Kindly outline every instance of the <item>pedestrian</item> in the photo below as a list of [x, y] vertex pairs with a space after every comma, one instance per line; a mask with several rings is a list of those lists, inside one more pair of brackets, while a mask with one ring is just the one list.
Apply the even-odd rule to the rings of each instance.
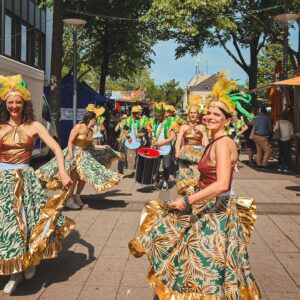
[[35, 143], [38, 137], [42, 139], [54, 153], [56, 162], [58, 166], [58, 175], [63, 187], [69, 187], [72, 182], [64, 167], [64, 159], [62, 151], [57, 143], [49, 134], [46, 128], [40, 123], [35, 120], [30, 93], [20, 74], [16, 76], [0, 76], [0, 191], [0, 275], [10, 275], [10, 279], [2, 291], [7, 294], [12, 294], [23, 279], [31, 279], [35, 274], [35, 266], [39, 264], [42, 259], [51, 259], [56, 257], [61, 247], [61, 239], [65, 237], [74, 226], [74, 222], [62, 216], [61, 212], [66, 195], [65, 191], [49, 200], [46, 194], [29, 163]]
[[278, 146], [279, 150], [278, 159], [278, 171], [288, 172], [290, 164], [291, 150], [291, 140], [293, 136], [294, 133], [293, 126], [292, 122], [289, 121], [289, 115], [288, 111], [284, 111], [281, 116], [279, 120], [276, 123], [274, 127], [274, 132], [279, 131], [280, 135], [279, 134]]
[[[93, 128], [97, 121], [95, 110], [86, 110], [80, 123], [75, 125], [71, 131], [69, 136], [68, 147], [63, 151], [66, 159], [66, 168], [71, 177], [73, 182], [69, 192], [70, 198], [66, 200], [65, 207], [72, 209], [80, 209], [83, 205], [80, 195], [84, 187], [86, 182], [89, 183], [99, 192], [107, 191], [119, 183], [122, 178], [122, 175], [111, 170], [102, 165], [97, 161], [93, 157], [88, 150], [93, 145]], [[39, 168], [36, 173], [41, 182], [45, 184], [50, 184], [54, 182], [57, 175], [58, 170], [56, 161], [52, 159], [46, 164]], [[75, 188], [77, 188], [76, 192], [74, 195]]]
[[[172, 118], [165, 117], [165, 104], [162, 102], [154, 104], [154, 118], [151, 119], [148, 124], [149, 131], [152, 148], [158, 150], [160, 154], [160, 161], [159, 166], [162, 161], [163, 167], [163, 177], [162, 190], [168, 190], [169, 186], [169, 182], [171, 161], [171, 154], [172, 142], [175, 138], [175, 129], [176, 125]], [[153, 186], [153, 190], [159, 189], [159, 185], [160, 178], [159, 173], [157, 173], [156, 180], [155, 184]]]
[[270, 117], [268, 116], [267, 111], [265, 107], [260, 108], [260, 114], [255, 118], [253, 126], [253, 141], [255, 142], [256, 146], [256, 163], [257, 167], [261, 167], [266, 168], [268, 167], [268, 161], [271, 154], [271, 147], [268, 138], [271, 135], [272, 131], [272, 125]]
[[250, 200], [246, 202], [251, 206], [237, 207], [238, 200], [233, 197], [232, 184], [232, 177], [233, 169], [238, 157], [236, 145], [232, 139], [226, 135], [225, 128], [229, 125], [236, 106], [227, 93], [232, 84], [235, 88], [235, 83], [221, 77], [222, 84], [217, 83], [212, 92], [208, 106], [206, 118], [208, 128], [211, 132], [212, 139], [206, 148], [199, 163], [199, 169], [201, 174], [200, 183], [201, 190], [190, 196], [185, 195], [173, 201], [154, 200], [147, 203], [142, 213], [140, 229], [140, 235], [129, 243], [129, 249], [136, 258], [146, 254], [150, 263], [148, 278], [156, 294], [158, 299], [230, 299], [257, 300], [261, 298], [258, 286], [251, 272], [246, 244], [249, 240], [256, 217], [255, 205]]

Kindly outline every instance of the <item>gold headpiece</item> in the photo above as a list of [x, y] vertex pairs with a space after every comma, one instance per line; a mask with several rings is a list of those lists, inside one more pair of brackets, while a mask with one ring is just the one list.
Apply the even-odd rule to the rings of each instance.
[[176, 111], [176, 110], [174, 106], [172, 105], [166, 105], [165, 107], [165, 111], [177, 112]]
[[238, 86], [235, 81], [231, 80], [229, 80], [226, 76], [225, 72], [221, 71], [218, 75], [218, 79], [213, 88], [212, 92], [209, 97], [206, 104], [206, 108], [211, 107], [217, 107], [222, 109], [229, 114], [233, 115], [235, 112], [235, 103], [231, 100], [230, 95], [231, 92], [237, 90]]
[[142, 110], [140, 106], [133, 106], [131, 112], [133, 113], [137, 113], [142, 112]]
[[200, 105], [202, 101], [203, 97], [199, 95], [190, 95], [189, 99], [189, 103], [187, 109], [188, 113], [192, 108], [196, 108], [199, 114], [201, 111], [201, 107]]
[[98, 107], [100, 108], [96, 108], [94, 112], [95, 112], [97, 118], [99, 118], [102, 114], [103, 116], [104, 111], [105, 113], [105, 108], [103, 107]]
[[4, 76], [0, 75], [0, 100], [5, 101], [6, 101], [8, 97], [12, 95], [15, 96], [20, 96], [24, 101], [28, 101], [31, 99], [31, 95], [28, 89], [27, 90], [27, 85], [24, 80], [23, 80], [21, 75], [9, 76]]
[[91, 112], [95, 112], [96, 108], [94, 104], [88, 104], [88, 107], [87, 105], [86, 110]]
[[163, 114], [165, 111], [166, 106], [165, 102], [154, 102], [153, 108], [154, 112], [154, 114]]

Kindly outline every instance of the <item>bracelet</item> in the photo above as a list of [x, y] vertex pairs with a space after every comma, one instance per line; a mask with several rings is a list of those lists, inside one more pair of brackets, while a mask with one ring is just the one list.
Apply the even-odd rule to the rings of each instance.
[[183, 200], [185, 204], [186, 209], [190, 209], [191, 205], [189, 201], [189, 197], [186, 195], [184, 195], [183, 198]]

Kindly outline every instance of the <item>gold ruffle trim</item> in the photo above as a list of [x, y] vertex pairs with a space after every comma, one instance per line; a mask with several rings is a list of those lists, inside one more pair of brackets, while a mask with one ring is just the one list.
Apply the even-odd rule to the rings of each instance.
[[223, 291], [219, 294], [212, 295], [201, 293], [196, 292], [188, 293], [180, 293], [173, 291], [169, 290], [152, 272], [149, 272], [148, 277], [151, 286], [154, 290], [156, 294], [159, 298], [159, 300], [224, 300], [224, 295], [226, 300], [233, 300], [237, 299], [237, 293], [239, 294], [239, 299], [244, 300], [257, 300], [261, 299], [261, 296], [259, 288], [256, 282], [253, 280], [253, 285], [249, 286], [242, 286], [238, 287], [238, 292], [230, 292], [225, 291], [225, 296]]
[[[224, 300], [224, 294], [218, 295], [209, 295], [201, 293], [188, 293], [182, 294], [168, 289], [155, 275], [153, 271], [149, 271], [148, 277], [150, 284], [158, 296], [160, 300]], [[246, 243], [249, 242], [251, 234], [253, 230], [256, 219], [256, 204], [253, 198], [240, 197], [235, 201], [237, 208], [237, 210], [241, 224], [242, 225]], [[144, 235], [148, 233], [152, 230], [153, 226], [157, 219], [158, 216], [157, 211], [167, 209], [167, 206], [159, 200], [154, 200], [147, 203], [142, 211], [140, 223], [140, 234]], [[257, 300], [261, 299], [260, 291], [255, 281], [253, 281], [253, 286], [241, 286], [237, 289], [241, 300]], [[129, 242], [129, 249], [132, 255], [138, 258], [144, 255], [147, 251], [143, 246], [139, 238], [135, 238]], [[236, 293], [232, 292], [233, 293], [226, 293], [226, 300], [232, 300], [236, 299]], [[201, 211], [206, 204], [201, 202], [200, 206], [192, 208]], [[233, 198], [229, 198], [229, 201], [234, 200]], [[150, 270], [152, 270], [151, 265], [150, 261]]]
[[[19, 225], [22, 238], [24, 243], [28, 245], [28, 251], [17, 257], [6, 259], [0, 259], [0, 275], [8, 275], [20, 272], [27, 269], [32, 266], [39, 264], [41, 259], [46, 258], [53, 258], [58, 252], [61, 249], [60, 242], [75, 226], [74, 222], [71, 219], [65, 218], [65, 224], [57, 230], [54, 243], [49, 244], [49, 239], [51, 235], [56, 229], [56, 223], [62, 209], [63, 209], [65, 200], [68, 194], [68, 190], [62, 190], [59, 194], [52, 197], [48, 201], [41, 209], [40, 219], [38, 223], [36, 224], [29, 240], [30, 241], [24, 240], [24, 236], [26, 236], [25, 225], [20, 214], [20, 210], [22, 206], [23, 180], [24, 181], [22, 170], [18, 169], [14, 172], [14, 210]], [[48, 227], [46, 232], [44, 232], [46, 227]]]
[[42, 259], [51, 259], [56, 258], [58, 254], [61, 249], [61, 240], [68, 235], [69, 232], [75, 227], [75, 223], [69, 218], [65, 218], [65, 224], [61, 227], [60, 227], [53, 243], [48, 244], [44, 250], [31, 253], [27, 252], [17, 257], [12, 258], [8, 259], [0, 259], [0, 275], [9, 275], [21, 272], [27, 269], [32, 266], [39, 264]]
[[[83, 151], [79, 151], [79, 152], [76, 156], [76, 161], [75, 165], [70, 171], [71, 173], [75, 168], [77, 172], [81, 180], [82, 180], [90, 184], [95, 188], [97, 192], [105, 192], [109, 190], [113, 187], [119, 184], [119, 183], [123, 177], [123, 175], [119, 173], [115, 172], [116, 174], [107, 181], [102, 184], [98, 185], [94, 184], [94, 182], [85, 176], [80, 166], [80, 161], [82, 157]], [[57, 190], [62, 188], [62, 185], [60, 180], [58, 174], [54, 175], [52, 180], [50, 182], [47, 177], [48, 176], [46, 176], [39, 171], [41, 170], [38, 170], [35, 172], [43, 187], [44, 187], [50, 190]]]

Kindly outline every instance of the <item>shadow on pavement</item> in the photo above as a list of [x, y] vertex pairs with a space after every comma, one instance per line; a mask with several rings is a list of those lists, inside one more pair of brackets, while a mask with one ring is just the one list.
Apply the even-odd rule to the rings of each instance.
[[113, 208], [124, 208], [129, 204], [123, 200], [99, 200], [99, 198], [97, 199], [91, 199], [90, 196], [87, 200], [83, 197], [82, 196], [83, 203], [89, 207], [90, 208], [94, 209], [103, 210]]
[[[13, 295], [14, 296], [24, 296], [37, 294], [43, 287], [48, 288], [52, 283], [66, 282], [72, 276], [81, 269], [92, 263], [96, 258], [94, 255], [94, 246], [81, 238], [79, 233], [74, 229], [66, 238], [63, 242], [63, 248], [57, 258], [48, 260], [43, 260], [40, 265], [38, 265], [35, 277], [29, 281], [24, 280]], [[88, 255], [81, 253], [77, 253], [69, 249], [76, 243], [88, 249]], [[1, 277], [0, 282], [0, 288], [2, 289], [10, 277], [5, 277], [7, 278]]]
[[284, 188], [291, 191], [300, 192], [300, 186], [288, 186]]

